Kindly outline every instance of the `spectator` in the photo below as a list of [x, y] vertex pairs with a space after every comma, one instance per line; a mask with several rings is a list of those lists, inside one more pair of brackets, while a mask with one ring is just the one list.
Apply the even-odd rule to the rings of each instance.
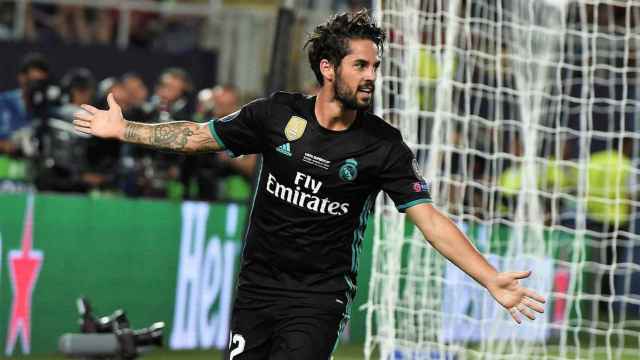
[[127, 73], [122, 76], [121, 82], [126, 92], [130, 102], [133, 107], [141, 107], [147, 102], [149, 94], [148, 88], [142, 79], [138, 74], [132, 73]]
[[148, 121], [151, 114], [151, 105], [148, 103], [149, 91], [146, 85], [140, 76], [134, 73], [126, 73], [121, 78], [119, 83], [121, 87], [120, 97], [126, 97], [127, 108], [123, 109], [125, 117], [130, 118], [140, 119], [140, 121]]
[[[184, 157], [176, 154], [160, 153], [137, 148], [135, 157], [141, 160], [143, 166], [138, 173], [138, 189], [140, 195], [150, 197], [166, 197], [178, 200], [198, 192], [190, 188], [190, 173], [193, 172], [191, 160], [185, 161]], [[192, 97], [192, 83], [189, 74], [181, 68], [168, 68], [161, 73], [153, 95], [148, 106], [149, 112], [146, 118], [151, 122], [160, 123], [178, 120], [192, 119], [194, 112], [194, 107]], [[127, 99], [127, 106], [131, 106], [131, 99]]]
[[[218, 152], [218, 158], [226, 169], [226, 175], [221, 183], [221, 190], [220, 197], [222, 200], [235, 201], [247, 201], [251, 194], [251, 187], [255, 173], [256, 162], [257, 158], [256, 155], [248, 155], [233, 159], [227, 154], [223, 152]], [[227, 85], [222, 86], [218, 86], [213, 89], [212, 97], [214, 105], [213, 110], [213, 114], [215, 118], [222, 118], [238, 110], [239, 108], [239, 99], [237, 91], [233, 86]]]
[[155, 122], [165, 122], [173, 120], [179, 120], [190, 119], [194, 111], [191, 95], [193, 86], [190, 77], [186, 71], [180, 68], [167, 68], [161, 75], [157, 84], [155, 94], [151, 100], [152, 107], [154, 114], [152, 117]]

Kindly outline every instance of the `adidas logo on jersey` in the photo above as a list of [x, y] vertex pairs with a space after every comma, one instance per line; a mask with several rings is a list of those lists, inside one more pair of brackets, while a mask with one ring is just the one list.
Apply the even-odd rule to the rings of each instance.
[[290, 143], [286, 143], [276, 147], [276, 151], [280, 152], [281, 153], [290, 157], [292, 156], [290, 145]]

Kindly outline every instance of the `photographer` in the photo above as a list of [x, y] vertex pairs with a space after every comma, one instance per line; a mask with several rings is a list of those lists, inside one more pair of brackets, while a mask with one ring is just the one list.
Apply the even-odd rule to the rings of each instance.
[[40, 82], [47, 81], [49, 77], [49, 67], [48, 63], [43, 56], [37, 53], [33, 53], [25, 56], [21, 64], [17, 78], [20, 88], [0, 93], [0, 154], [13, 154], [20, 150], [18, 144], [11, 138], [16, 132], [31, 125], [31, 120], [29, 98], [28, 94], [33, 87]]
[[32, 53], [25, 56], [20, 66], [17, 78], [20, 88], [0, 93], [0, 179], [24, 182], [26, 175], [26, 165], [25, 156], [33, 151], [30, 140], [32, 123], [30, 95], [33, 88], [49, 79], [49, 64], [41, 54]]
[[[72, 68], [61, 79], [59, 87], [48, 84], [46, 88], [53, 88], [60, 89], [58, 97], [49, 97], [42, 103], [38, 105], [38, 110], [34, 112], [34, 123], [38, 128], [35, 134], [35, 139], [38, 143], [39, 153], [34, 162], [36, 170], [34, 180], [38, 190], [68, 192], [86, 192], [97, 189], [110, 182], [111, 175], [104, 163], [87, 158], [87, 148], [97, 142], [92, 139], [79, 135], [70, 128], [70, 121], [74, 112], [81, 110], [79, 105], [83, 103], [92, 103], [95, 95], [96, 82], [91, 71], [85, 68]], [[101, 158], [108, 157], [109, 153], [101, 150], [88, 152]], [[88, 168], [88, 164], [94, 165]]]

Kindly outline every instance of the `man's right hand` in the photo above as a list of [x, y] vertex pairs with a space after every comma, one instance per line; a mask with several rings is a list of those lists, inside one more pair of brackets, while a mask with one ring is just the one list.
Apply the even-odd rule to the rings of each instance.
[[111, 92], [107, 98], [109, 110], [101, 110], [86, 104], [80, 106], [85, 110], [74, 113], [74, 128], [80, 132], [103, 138], [115, 138], [123, 141], [125, 131], [126, 123], [120, 107], [115, 100]]

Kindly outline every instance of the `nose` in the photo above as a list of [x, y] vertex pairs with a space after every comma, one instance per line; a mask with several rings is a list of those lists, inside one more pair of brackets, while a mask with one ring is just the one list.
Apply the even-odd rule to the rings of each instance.
[[364, 76], [363, 80], [368, 82], [369, 81], [375, 82], [377, 76], [377, 72], [375, 68], [372, 66], [370, 66], [367, 71], [364, 72]]

